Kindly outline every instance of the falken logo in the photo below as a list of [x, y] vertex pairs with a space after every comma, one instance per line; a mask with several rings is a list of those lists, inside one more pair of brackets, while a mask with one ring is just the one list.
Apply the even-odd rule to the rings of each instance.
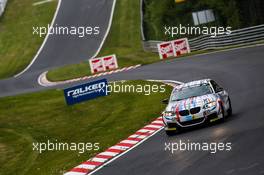
[[91, 82], [84, 84], [72, 87], [64, 90], [64, 93], [65, 99], [68, 105], [72, 105], [78, 103], [89, 100], [99, 97], [103, 96], [107, 96], [109, 92], [107, 90], [108, 84], [106, 79], [102, 79], [97, 81]]
[[78, 88], [73, 90], [68, 91], [67, 94], [68, 97], [71, 96], [75, 98], [79, 96], [81, 96], [87, 94], [93, 93], [97, 91], [98, 92], [104, 92], [105, 90], [104, 88], [107, 86], [105, 82], [101, 82], [101, 83], [96, 84], [83, 87]]

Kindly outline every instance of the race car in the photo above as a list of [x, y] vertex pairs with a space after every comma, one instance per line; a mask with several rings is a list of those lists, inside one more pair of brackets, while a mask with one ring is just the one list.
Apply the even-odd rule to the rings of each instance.
[[232, 110], [231, 101], [228, 93], [220, 86], [213, 80], [209, 79], [204, 79], [185, 83], [175, 87], [172, 92], [170, 98], [163, 100], [163, 103], [168, 104], [165, 110], [162, 114], [162, 118], [165, 125], [165, 130], [167, 135], [172, 135], [175, 131], [179, 131], [183, 128], [189, 127], [202, 124], [208, 122], [213, 122], [219, 120], [224, 120], [228, 116], [232, 115]]

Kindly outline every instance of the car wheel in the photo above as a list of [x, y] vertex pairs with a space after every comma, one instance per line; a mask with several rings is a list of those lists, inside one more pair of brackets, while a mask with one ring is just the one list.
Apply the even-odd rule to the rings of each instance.
[[229, 108], [227, 111], [227, 115], [230, 116], [232, 115], [232, 107], [230, 98], [228, 96]]
[[182, 129], [179, 125], [178, 127], [177, 125], [176, 130], [165, 130], [167, 135], [170, 136], [174, 136], [172, 135], [178, 134], [182, 132]]
[[170, 131], [166, 130], [165, 133], [166, 131], [167, 136], [171, 136], [175, 135], [176, 131]]
[[223, 123], [224, 122], [226, 118], [224, 109], [222, 104], [220, 104], [221, 112], [222, 118], [220, 119]]

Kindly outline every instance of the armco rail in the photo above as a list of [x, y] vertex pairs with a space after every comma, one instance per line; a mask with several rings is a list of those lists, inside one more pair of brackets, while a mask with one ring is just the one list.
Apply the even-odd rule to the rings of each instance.
[[143, 25], [144, 17], [144, 11], [143, 13], [144, 5], [144, 0], [140, 0], [140, 9], [141, 23], [141, 36], [143, 41], [147, 40], [145, 39], [144, 28], [144, 23]]
[[[203, 35], [189, 40], [191, 50], [193, 51], [204, 50], [215, 49], [219, 49], [232, 46], [239, 45], [241, 46], [248, 45], [264, 40], [264, 24], [256, 26], [247, 28], [245, 28], [237, 30], [233, 30], [231, 34], [229, 35], [217, 35], [216, 37], [212, 37], [209, 35]], [[152, 40], [148, 41], [143, 41], [143, 46], [146, 51], [158, 52], [157, 45], [157, 44], [163, 42], [161, 41], [155, 41]]]
[[0, 16], [2, 16], [3, 12], [4, 12], [7, 1], [8, 0], [0, 0]]

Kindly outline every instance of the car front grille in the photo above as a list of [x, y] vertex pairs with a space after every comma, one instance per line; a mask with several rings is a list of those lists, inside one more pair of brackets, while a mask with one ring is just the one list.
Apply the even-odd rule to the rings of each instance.
[[180, 112], [179, 110], [179, 114], [182, 116], [186, 116], [189, 115], [189, 110], [182, 110]]
[[191, 109], [190, 108], [190, 113], [193, 114], [199, 113], [201, 109], [200, 107], [196, 107]]
[[183, 110], [179, 111], [179, 114], [182, 116], [187, 116], [191, 114], [196, 114], [200, 112], [201, 108], [202, 107], [194, 107], [196, 108], [192, 108], [189, 110]]

